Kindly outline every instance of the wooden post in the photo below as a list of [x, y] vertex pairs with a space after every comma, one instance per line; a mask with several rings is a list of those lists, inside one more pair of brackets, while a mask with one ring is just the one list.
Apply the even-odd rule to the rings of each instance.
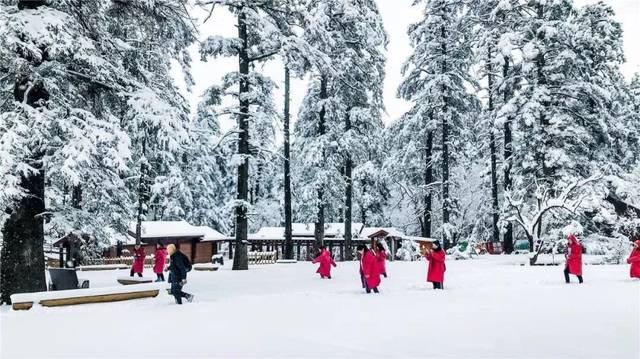
[[298, 262], [300, 260], [301, 252], [301, 245], [300, 240], [298, 240], [296, 241], [297, 249], [297, 258]]
[[194, 263], [196, 256], [196, 248], [197, 242], [194, 238], [191, 242], [191, 250], [190, 257], [191, 263]]
[[63, 247], [65, 247], [61, 244], [59, 248], [59, 266], [60, 268], [64, 268], [64, 254]]
[[233, 241], [229, 241], [229, 259], [232, 260], [233, 258]]
[[340, 243], [340, 261], [344, 261], [345, 259], [345, 248], [344, 243]]

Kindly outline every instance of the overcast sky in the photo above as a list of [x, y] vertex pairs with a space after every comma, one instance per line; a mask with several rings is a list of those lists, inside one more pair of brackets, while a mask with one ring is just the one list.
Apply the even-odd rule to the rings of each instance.
[[[389, 38], [384, 92], [386, 109], [385, 122], [389, 122], [399, 117], [409, 109], [410, 105], [404, 101], [396, 98], [396, 90], [402, 78], [400, 72], [401, 67], [411, 50], [406, 32], [408, 25], [419, 20], [421, 15], [421, 9], [412, 7], [413, 0], [377, 0]], [[640, 0], [605, 0], [604, 2], [612, 6], [616, 13], [616, 18], [622, 25], [624, 33], [624, 46], [627, 62], [621, 67], [625, 76], [630, 79], [634, 72], [640, 72], [640, 42], [637, 38], [640, 34]], [[195, 45], [193, 54], [194, 60], [192, 71], [196, 84], [191, 93], [187, 94], [193, 109], [197, 105], [204, 90], [212, 84], [220, 83], [221, 78], [225, 73], [237, 70], [237, 59], [217, 59], [206, 62], [201, 62]], [[211, 35], [237, 36], [234, 17], [222, 8], [217, 8], [209, 21], [200, 27], [202, 40]], [[279, 61], [272, 61], [264, 65], [262, 71], [273, 79], [280, 88], [275, 93], [277, 105], [281, 105], [283, 96], [282, 85], [284, 79], [282, 65]], [[305, 83], [301, 80], [292, 80], [292, 115], [295, 120], [299, 105], [305, 93]], [[574, 0], [575, 4], [579, 6], [598, 2], [600, 0]]]

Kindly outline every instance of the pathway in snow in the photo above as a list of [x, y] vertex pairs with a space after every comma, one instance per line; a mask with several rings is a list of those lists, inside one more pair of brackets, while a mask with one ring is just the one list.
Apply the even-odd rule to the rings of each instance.
[[[380, 295], [361, 293], [357, 263], [339, 263], [332, 280], [322, 280], [315, 276], [315, 266], [309, 263], [256, 266], [247, 271], [191, 272], [185, 290], [196, 295], [195, 302], [181, 306], [172, 304], [172, 298], [164, 294], [155, 299], [57, 308], [35, 308], [26, 312], [14, 312], [3, 306], [0, 316], [0, 353], [2, 358], [23, 357], [93, 358], [132, 357], [138, 358], [245, 357], [555, 357], [640, 358], [640, 283], [628, 279], [628, 266], [584, 266], [585, 284], [564, 285], [561, 267], [533, 267], [509, 265], [503, 257], [486, 256], [472, 261], [448, 261], [444, 292], [433, 291], [425, 282], [426, 266], [424, 262], [388, 262], [389, 279], [383, 280]], [[81, 276], [91, 279], [92, 287], [112, 286], [126, 271], [85, 272]]]

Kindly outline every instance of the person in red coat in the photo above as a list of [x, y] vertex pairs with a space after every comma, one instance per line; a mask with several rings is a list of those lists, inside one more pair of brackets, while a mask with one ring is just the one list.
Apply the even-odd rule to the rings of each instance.
[[583, 283], [582, 270], [582, 247], [578, 241], [574, 234], [570, 234], [568, 238], [566, 258], [566, 263], [564, 273], [566, 283], [570, 283], [569, 273], [570, 274], [576, 275], [579, 281], [579, 283]]
[[377, 251], [376, 256], [379, 267], [379, 270], [382, 275], [386, 278], [387, 278], [386, 267], [386, 252], [382, 243], [378, 242], [376, 243]]
[[636, 240], [633, 244], [633, 249], [627, 261], [630, 265], [630, 278], [640, 278], [640, 240]]
[[381, 283], [380, 276], [380, 268], [374, 253], [363, 244], [357, 246], [357, 250], [360, 256], [360, 272], [363, 285], [367, 293], [371, 293], [372, 290], [375, 293], [379, 293], [378, 287]]
[[433, 289], [443, 289], [444, 275], [445, 270], [446, 272], [445, 257], [445, 252], [441, 247], [439, 241], [433, 241], [431, 249], [426, 251], [425, 256], [426, 260], [429, 262], [428, 269], [427, 277], [427, 281], [433, 283]]
[[165, 280], [163, 272], [164, 272], [164, 267], [166, 262], [167, 252], [163, 244], [159, 243], [156, 246], [156, 250], [154, 254], [154, 266], [153, 270], [157, 277], [156, 282], [164, 282]]
[[132, 267], [130, 272], [130, 276], [133, 277], [135, 272], [136, 273], [137, 273], [139, 277], [142, 277], [142, 272], [143, 272], [145, 256], [146, 256], [145, 251], [140, 245], [136, 244], [134, 248], [134, 259]]
[[326, 278], [331, 279], [331, 266], [336, 267], [336, 264], [328, 250], [324, 246], [320, 246], [320, 253], [317, 258], [314, 259], [313, 264], [319, 263], [320, 265], [316, 272], [319, 273], [322, 279]]

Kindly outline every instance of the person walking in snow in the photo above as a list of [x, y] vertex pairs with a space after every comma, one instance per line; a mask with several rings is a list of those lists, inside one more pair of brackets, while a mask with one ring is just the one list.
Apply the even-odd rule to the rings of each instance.
[[569, 234], [568, 238], [567, 247], [567, 251], [565, 255], [566, 259], [566, 263], [564, 271], [564, 275], [566, 283], [570, 283], [570, 279], [569, 274], [576, 275], [579, 281], [579, 283], [583, 283], [582, 270], [582, 247], [578, 241], [574, 234]]
[[164, 282], [165, 280], [163, 272], [164, 272], [164, 268], [166, 260], [167, 252], [163, 244], [159, 242], [156, 246], [156, 250], [154, 256], [154, 267], [153, 269], [157, 276], [156, 282]]
[[367, 294], [372, 292], [379, 293], [378, 287], [380, 284], [380, 268], [375, 255], [372, 251], [368, 249], [366, 245], [361, 244], [356, 248], [360, 256], [360, 272], [362, 282]]
[[428, 262], [427, 282], [431, 282], [434, 289], [443, 289], [444, 275], [445, 270], [446, 272], [445, 257], [445, 252], [441, 247], [439, 241], [434, 241], [432, 244], [431, 249], [427, 249], [425, 253], [425, 257]]
[[192, 302], [194, 295], [182, 291], [183, 286], [187, 284], [187, 274], [191, 269], [191, 264], [188, 258], [183, 253], [178, 250], [174, 244], [169, 244], [167, 247], [167, 251], [170, 257], [169, 274], [168, 282], [171, 284], [171, 293], [174, 297], [177, 304], [182, 304], [182, 298], [186, 298], [188, 302]]
[[387, 257], [385, 249], [381, 242], [376, 242], [377, 251], [376, 256], [377, 261], [379, 266], [379, 270], [382, 275], [386, 278], [387, 278], [386, 265], [386, 261]]
[[144, 249], [137, 243], [134, 247], [134, 258], [132, 266], [130, 273], [130, 277], [134, 277], [134, 273], [141, 277], [143, 276], [144, 262], [146, 254]]
[[631, 253], [627, 260], [630, 265], [630, 278], [640, 278], [640, 238], [633, 243], [633, 248]]
[[320, 246], [320, 253], [317, 258], [314, 259], [313, 264], [319, 263], [320, 265], [316, 272], [319, 273], [322, 279], [326, 278], [331, 280], [331, 266], [335, 267], [337, 266], [331, 255], [325, 246]]

